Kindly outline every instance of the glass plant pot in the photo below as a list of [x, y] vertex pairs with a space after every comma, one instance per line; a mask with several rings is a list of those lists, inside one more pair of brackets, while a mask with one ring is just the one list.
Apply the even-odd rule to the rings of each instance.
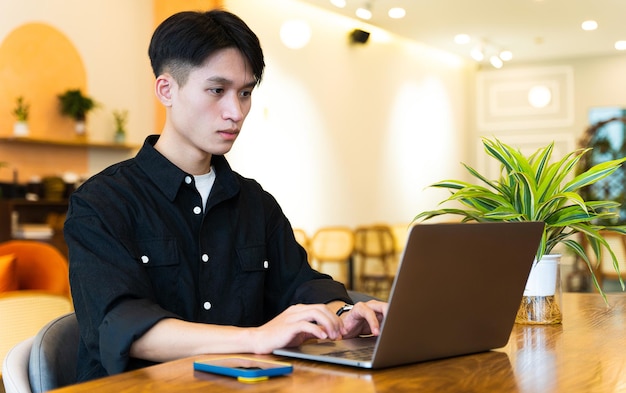
[[534, 262], [525, 288], [520, 307], [517, 314], [515, 322], [521, 324], [558, 324], [562, 322], [561, 289], [560, 266], [561, 255], [545, 255], [541, 260]]

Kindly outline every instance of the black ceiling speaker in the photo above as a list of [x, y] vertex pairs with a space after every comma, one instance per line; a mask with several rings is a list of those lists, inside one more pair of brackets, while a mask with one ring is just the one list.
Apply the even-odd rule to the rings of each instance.
[[369, 32], [362, 30], [358, 29], [354, 29], [350, 34], [350, 39], [352, 43], [357, 43], [364, 44], [368, 41], [370, 34]]

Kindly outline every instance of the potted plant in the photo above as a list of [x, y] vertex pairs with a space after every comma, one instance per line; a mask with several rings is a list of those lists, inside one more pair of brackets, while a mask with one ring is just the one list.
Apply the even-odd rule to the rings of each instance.
[[23, 96], [16, 97], [16, 104], [12, 112], [16, 120], [14, 124], [14, 135], [22, 137], [28, 136], [29, 132], [28, 122], [30, 111], [30, 106], [25, 100]]
[[96, 102], [90, 97], [83, 95], [80, 89], [71, 89], [58, 96], [61, 114], [68, 116], [75, 120], [75, 129], [78, 135], [83, 135], [85, 132], [86, 114], [96, 107]]
[[113, 110], [113, 115], [115, 123], [115, 134], [114, 139], [116, 143], [124, 143], [126, 138], [126, 126], [128, 118], [128, 110]]
[[[594, 166], [576, 175], [579, 161], [590, 149], [579, 149], [569, 153], [560, 160], [552, 163], [553, 143], [539, 149], [528, 157], [523, 155], [520, 151], [497, 140], [483, 139], [485, 152], [501, 164], [499, 179], [491, 180], [468, 165], [463, 164], [472, 176], [479, 180], [478, 184], [455, 180], [444, 180], [430, 186], [451, 190], [451, 195], [441, 203], [454, 201], [463, 206], [421, 212], [413, 221], [424, 220], [446, 214], [460, 215], [463, 222], [518, 221], [541, 221], [546, 224], [530, 276], [541, 262], [560, 243], [586, 262], [595, 285], [607, 303], [607, 299], [594, 274], [594, 267], [587, 253], [588, 249], [583, 244], [588, 243], [598, 259], [604, 250], [611, 255], [614, 267], [619, 274], [619, 266], [615, 255], [607, 241], [603, 238], [601, 231], [607, 230], [626, 234], [626, 226], [600, 226], [597, 221], [613, 217], [619, 204], [613, 201], [599, 201], [585, 200], [579, 195], [579, 191], [616, 171], [626, 158], [605, 162]], [[553, 297], [538, 296], [534, 297], [525, 295], [522, 304], [531, 307], [534, 301], [552, 309], [543, 311], [548, 317], [553, 314], [553, 319], [541, 323], [560, 323], [560, 310], [554, 310], [558, 305], [550, 302]], [[625, 283], [619, 278], [623, 290]]]

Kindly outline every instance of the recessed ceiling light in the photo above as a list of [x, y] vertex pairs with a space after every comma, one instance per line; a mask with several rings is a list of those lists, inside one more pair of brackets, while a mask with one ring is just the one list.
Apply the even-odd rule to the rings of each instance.
[[626, 41], [624, 40], [619, 40], [621, 41], [617, 41], [614, 46], [615, 46], [615, 49], [620, 50], [626, 50]]
[[283, 23], [280, 29], [280, 38], [284, 45], [291, 49], [300, 49], [307, 45], [311, 38], [312, 33], [309, 25], [306, 21], [300, 20], [288, 20]]
[[454, 38], [454, 42], [458, 44], [463, 45], [469, 43], [471, 40], [470, 36], [467, 34], [457, 34]]
[[344, 8], [346, 5], [346, 0], [330, 0], [331, 4], [339, 8]]
[[391, 18], [396, 19], [400, 19], [405, 17], [406, 13], [405, 9], [403, 8], [397, 7], [393, 7], [395, 8], [391, 8], [388, 12], [388, 16]]
[[596, 21], [592, 20], [586, 20], [588, 21], [584, 21], [581, 26], [583, 30], [588, 31], [592, 31], [597, 29], [598, 27], [598, 25]]
[[371, 19], [372, 15], [371, 11], [369, 9], [363, 8], [358, 8], [356, 11], [356, 16], [362, 19], [367, 20]]
[[543, 85], [536, 85], [531, 88], [528, 92], [528, 101], [532, 107], [537, 108], [543, 108], [549, 105], [552, 99], [552, 95], [551, 90], [547, 87]]

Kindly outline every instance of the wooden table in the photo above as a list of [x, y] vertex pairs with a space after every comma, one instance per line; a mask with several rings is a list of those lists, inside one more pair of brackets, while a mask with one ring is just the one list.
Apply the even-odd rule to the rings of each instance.
[[[495, 351], [380, 370], [366, 370], [294, 360], [294, 374], [252, 384], [242, 383], [230, 378], [193, 371], [192, 364], [195, 359], [209, 358], [213, 356], [202, 356], [174, 361], [61, 389], [55, 392], [224, 392], [234, 390], [249, 392], [355, 392], [359, 393], [380, 392], [560, 392], [626, 392], [626, 294], [609, 295], [609, 308], [598, 294], [565, 293], [563, 297], [563, 324], [554, 326], [537, 326], [515, 325], [508, 345]], [[267, 359], [277, 359], [272, 356], [258, 356]]]

